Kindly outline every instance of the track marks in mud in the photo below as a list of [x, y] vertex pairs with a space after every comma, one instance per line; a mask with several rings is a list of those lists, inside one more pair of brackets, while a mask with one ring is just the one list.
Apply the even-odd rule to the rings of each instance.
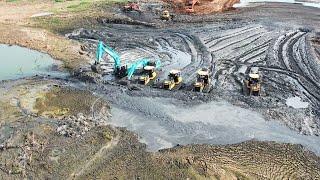
[[319, 69], [319, 65], [315, 63], [317, 57], [312, 56], [312, 53], [310, 53], [310, 45], [308, 45], [309, 41], [307, 41], [307, 33], [298, 31], [293, 32], [289, 32], [279, 37], [274, 44], [273, 49], [276, 52], [277, 56], [273, 56], [275, 62], [279, 62], [279, 68], [291, 72], [287, 75], [294, 80], [295, 84], [299, 86], [307, 98], [315, 105], [319, 107], [320, 105], [320, 91], [319, 93], [320, 85], [316, 79], [320, 77], [319, 71], [316, 70]]
[[[252, 66], [257, 66], [267, 73], [265, 79], [264, 86], [270, 86], [268, 94], [282, 99], [288, 96], [294, 96], [298, 94], [302, 94], [311, 102], [312, 106], [320, 108], [320, 84], [318, 80], [320, 76], [320, 68], [318, 63], [316, 63], [319, 52], [315, 47], [314, 53], [310, 53], [312, 48], [308, 38], [309, 32], [294, 30], [283, 32], [267, 29], [260, 25], [251, 25], [253, 26], [225, 30], [213, 31], [209, 34], [199, 33], [198, 36], [207, 49], [212, 55], [217, 63], [215, 77], [217, 81], [216, 88], [225, 89], [238, 91], [242, 89], [242, 83], [243, 73], [242, 67], [248, 68]], [[286, 79], [286, 84], [280, 83], [279, 78]], [[272, 71], [273, 75], [268, 76]]]
[[[217, 63], [215, 77], [217, 81], [216, 87], [226, 88], [230, 90], [237, 90], [241, 89], [242, 83], [238, 76], [239, 74], [239, 68], [245, 65], [249, 66], [252, 64], [258, 64], [263, 65], [265, 60], [266, 53], [272, 41], [273, 33], [259, 25], [255, 25], [251, 26], [233, 29], [230, 29], [223, 31], [212, 32], [211, 34], [198, 34], [202, 42]], [[214, 37], [208, 37], [212, 35]]]

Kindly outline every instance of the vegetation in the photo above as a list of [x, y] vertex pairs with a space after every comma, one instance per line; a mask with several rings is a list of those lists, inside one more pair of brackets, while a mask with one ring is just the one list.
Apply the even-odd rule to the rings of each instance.
[[59, 0], [54, 0], [58, 5], [54, 6], [50, 11], [54, 13], [54, 15], [50, 16], [41, 17], [35, 18], [32, 25], [38, 28], [43, 28], [56, 33], [63, 33], [67, 32], [76, 28], [85, 27], [91, 26], [95, 24], [97, 17], [108, 16], [108, 12], [107, 9], [117, 4], [121, 5], [129, 1], [126, 0], [97, 0], [93, 1], [89, 0], [75, 0], [71, 1]]
[[[91, 113], [91, 108], [92, 104], [97, 100], [90, 92], [86, 91], [81, 91], [77, 90], [77, 91], [70, 88], [59, 88], [57, 87], [46, 93], [40, 97], [36, 99], [35, 109], [37, 109], [39, 115], [43, 115], [53, 117], [71, 115], [77, 115], [78, 113], [82, 113], [87, 115]], [[95, 103], [100, 107], [105, 106], [109, 106], [101, 101]]]

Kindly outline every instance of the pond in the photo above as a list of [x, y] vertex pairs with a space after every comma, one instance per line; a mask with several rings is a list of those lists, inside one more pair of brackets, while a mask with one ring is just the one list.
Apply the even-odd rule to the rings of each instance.
[[141, 142], [146, 143], [149, 150], [154, 151], [164, 148], [169, 148], [179, 144], [232, 144], [254, 139], [262, 141], [273, 141], [285, 143], [301, 144], [317, 154], [320, 154], [320, 138], [316, 136], [305, 136], [294, 131], [274, 120], [266, 121], [260, 113], [233, 105], [224, 101], [215, 101], [208, 103], [201, 104], [193, 106], [185, 105], [177, 100], [166, 98], [133, 97], [122, 95], [123, 100], [117, 99], [119, 104], [113, 106], [111, 112], [112, 115], [111, 124], [116, 126], [125, 127], [132, 131], [137, 133], [140, 137]]
[[0, 63], [1, 61], [0, 70], [0, 81], [5, 80], [16, 79], [36, 75], [45, 75], [60, 76], [64, 74], [57, 70], [58, 66], [62, 64], [61, 62], [55, 60], [48, 55], [34, 50], [17, 46], [12, 46], [0, 44]]

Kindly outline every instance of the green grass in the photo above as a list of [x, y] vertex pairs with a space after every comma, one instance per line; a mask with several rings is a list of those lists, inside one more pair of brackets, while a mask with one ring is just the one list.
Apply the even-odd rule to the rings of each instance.
[[91, 1], [85, 0], [86, 1], [81, 1], [79, 4], [71, 5], [67, 7], [68, 11], [73, 12], [79, 12], [87, 10], [91, 8], [93, 4]]
[[[123, 4], [129, 1], [127, 0], [106, 0], [96, 1], [92, 2], [91, 0], [80, 0], [82, 1], [73, 2], [69, 3], [65, 8], [61, 9], [54, 9], [50, 10], [55, 14], [53, 16], [33, 18], [35, 23], [34, 26], [39, 28], [43, 28], [55, 33], [65, 33], [77, 28], [84, 27], [91, 27], [97, 25], [96, 17], [100, 16], [104, 16], [106, 15], [105, 11], [107, 11], [108, 7], [112, 6], [116, 4]], [[57, 3], [62, 3], [67, 0], [53, 0]], [[66, 17], [66, 13], [68, 16]]]

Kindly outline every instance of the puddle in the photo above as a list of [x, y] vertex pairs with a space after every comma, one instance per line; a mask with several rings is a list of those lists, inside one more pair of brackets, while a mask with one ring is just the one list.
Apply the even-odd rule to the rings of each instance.
[[301, 144], [320, 155], [320, 138], [315, 136], [307, 136], [301, 135], [281, 124], [275, 121], [266, 121], [261, 114], [250, 110], [235, 106], [226, 102], [213, 102], [190, 107], [184, 107], [182, 102], [178, 102], [174, 100], [161, 98], [144, 98], [128, 97], [116, 105], [114, 105], [111, 112], [113, 116], [111, 122], [112, 125], [126, 127], [130, 130], [136, 132], [141, 138], [141, 142], [146, 143], [149, 150], [154, 151], [164, 148], [172, 147], [178, 144], [231, 144], [253, 139], [288, 143]]
[[235, 8], [240, 7], [244, 7], [252, 5], [251, 3], [261, 3], [272, 2], [289, 3], [301, 4], [305, 6], [320, 8], [320, 0], [319, 2], [313, 1], [304, 1], [288, 0], [240, 0], [240, 3], [234, 5]]
[[[164, 45], [159, 44], [161, 43], [156, 42], [157, 46], [158, 44], [157, 51], [157, 52], [162, 53], [166, 53], [170, 55], [171, 56], [170, 60], [168, 60], [164, 62], [162, 62], [162, 67], [166, 67], [165, 68], [163, 75], [162, 74], [161, 78], [167, 78], [165, 77], [169, 74], [170, 70], [175, 69], [181, 70], [190, 64], [192, 59], [191, 55], [185, 52], [176, 49], [166, 42], [162, 42], [166, 44]], [[159, 59], [161, 59], [160, 57]]]
[[3, 80], [16, 79], [36, 75], [49, 75], [56, 76], [60, 77], [65, 75], [65, 73], [59, 72], [56, 68], [62, 63], [53, 59], [48, 55], [40, 52], [17, 46], [11, 46], [0, 44], [0, 60], [1, 64], [0, 69], [0, 81]]
[[290, 97], [292, 98], [288, 98], [286, 101], [287, 106], [292, 107], [298, 109], [302, 108], [306, 108], [310, 105], [308, 104], [310, 103], [301, 101], [301, 98], [299, 97]]

